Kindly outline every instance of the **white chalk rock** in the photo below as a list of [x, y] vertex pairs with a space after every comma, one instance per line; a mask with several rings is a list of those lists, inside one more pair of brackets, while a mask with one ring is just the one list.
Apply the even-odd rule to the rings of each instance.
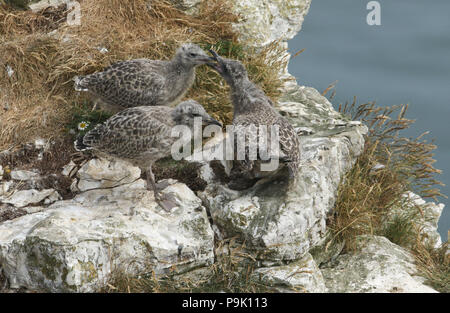
[[14, 183], [11, 181], [7, 181], [0, 183], [0, 202], [2, 198], [2, 196], [6, 196], [11, 187]]
[[25, 170], [12, 170], [10, 174], [13, 180], [26, 181], [34, 180], [39, 178], [39, 174], [37, 172]]
[[40, 191], [35, 189], [28, 190], [23, 190], [15, 191], [12, 195], [6, 196], [0, 196], [0, 202], [7, 203], [12, 205], [18, 208], [21, 208], [31, 204], [37, 204], [46, 199], [46, 204], [54, 202], [61, 198], [57, 191], [53, 189], [45, 189]]
[[269, 287], [276, 292], [297, 292], [322, 293], [327, 291], [322, 274], [315, 262], [310, 254], [306, 254], [303, 258], [287, 265], [261, 268], [256, 269], [252, 274], [251, 279], [255, 281], [263, 284]]
[[69, 1], [61, 0], [43, 0], [39, 1], [28, 1], [30, 4], [27, 6], [34, 12], [38, 12], [45, 9], [49, 7], [55, 7], [55, 8], [59, 6], [67, 3]]
[[[231, 0], [232, 10], [241, 18], [233, 26], [237, 34], [239, 34], [239, 41], [250, 47], [262, 48], [275, 41], [285, 42], [293, 38], [301, 29], [305, 16], [309, 10], [311, 0]], [[184, 10], [186, 13], [195, 15], [202, 0], [171, 0], [176, 6]], [[289, 57], [287, 54], [282, 57]]]
[[153, 271], [157, 275], [172, 272], [181, 272], [211, 264], [214, 260], [213, 247], [214, 238], [205, 209], [201, 204], [201, 200], [184, 184], [174, 183], [162, 191], [173, 194], [179, 206], [168, 213], [164, 211], [154, 201], [153, 192], [144, 189], [145, 184], [141, 179], [131, 184], [127, 184], [112, 188], [87, 191], [78, 195], [72, 200], [59, 201], [40, 212], [23, 216], [0, 224], [0, 263], [12, 289], [21, 287], [56, 292], [92, 292], [103, 286], [112, 272], [119, 270], [129, 274], [145, 274]]
[[74, 173], [74, 169], [76, 168], [76, 164], [71, 160], [68, 164], [64, 166], [62, 171], [61, 174], [68, 177], [72, 177], [72, 176]]
[[100, 158], [96, 158], [89, 161], [80, 168], [77, 173], [79, 180], [77, 187], [81, 191], [103, 188], [110, 188], [131, 183], [140, 178], [141, 170], [127, 162], [118, 160], [109, 160]]
[[240, 15], [241, 19], [234, 27], [240, 35], [239, 40], [250, 46], [259, 47], [263, 47], [277, 40], [286, 41], [293, 38], [300, 30], [304, 20], [304, 16], [308, 13], [311, 0], [233, 0], [234, 11]]
[[403, 248], [394, 244], [384, 237], [376, 236], [358, 236], [358, 251], [354, 254], [345, 254], [338, 257], [335, 262], [322, 269], [322, 273], [329, 292], [346, 292], [369, 293], [373, 292], [384, 293], [436, 293], [434, 289], [424, 284], [424, 278], [420, 276], [414, 262], [414, 257], [407, 251]]
[[334, 110], [328, 100], [314, 89], [295, 85], [286, 90], [278, 104], [278, 108], [291, 122], [295, 127], [302, 126], [311, 130], [310, 135], [300, 136], [300, 164], [296, 186], [287, 193], [287, 184], [283, 182], [269, 182], [245, 191], [232, 191], [226, 188], [219, 182], [212, 180], [208, 177], [209, 183], [205, 191], [199, 193], [205, 204], [209, 207], [213, 220], [226, 236], [238, 236], [249, 244], [251, 248], [258, 252], [258, 258], [266, 260], [295, 260], [301, 258], [309, 249], [318, 244], [326, 229], [326, 217], [334, 205], [337, 189], [344, 174], [351, 168], [364, 148], [364, 134], [368, 131], [365, 125], [356, 125]]

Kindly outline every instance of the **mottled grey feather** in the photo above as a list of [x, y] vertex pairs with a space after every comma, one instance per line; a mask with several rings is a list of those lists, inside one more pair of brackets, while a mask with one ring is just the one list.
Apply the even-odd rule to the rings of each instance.
[[202, 117], [203, 121], [214, 124], [218, 122], [210, 117], [201, 105], [192, 100], [181, 102], [176, 108], [161, 106], [143, 106], [126, 109], [114, 115], [104, 123], [98, 125], [86, 134], [83, 138], [76, 141], [75, 146], [85, 148], [80, 150], [90, 149], [115, 157], [129, 161], [140, 167], [145, 169], [159, 159], [170, 155], [172, 145], [179, 138], [171, 137], [172, 128], [177, 125], [185, 125], [192, 128], [193, 119], [197, 116]]
[[[250, 81], [244, 66], [239, 61], [218, 57], [216, 59], [218, 63], [215, 69], [218, 71], [231, 87], [231, 98], [234, 108], [233, 126], [237, 129], [251, 125], [255, 125], [257, 127], [261, 125], [269, 127], [276, 124], [279, 128], [280, 152], [280, 162], [287, 166], [291, 177], [295, 177], [297, 173], [300, 156], [298, 136], [295, 130], [292, 126], [274, 107], [272, 102], [258, 86]], [[253, 170], [255, 163], [250, 160], [246, 160], [239, 162], [235, 162], [238, 166], [237, 171], [247, 171], [251, 177], [255, 174]], [[259, 140], [259, 133], [248, 133], [249, 142], [254, 142]], [[256, 163], [260, 162], [259, 158]]]
[[75, 89], [81, 91], [88, 91], [102, 102], [111, 107], [124, 108], [139, 106], [169, 105], [180, 101], [186, 92], [192, 85], [195, 79], [195, 67], [211, 61], [211, 58], [200, 48], [196, 45], [192, 44], [184, 44], [177, 51], [172, 60], [168, 61], [141, 59], [137, 59], [119, 62], [112, 65], [99, 72], [84, 76], [78, 76], [74, 78], [75, 82]]

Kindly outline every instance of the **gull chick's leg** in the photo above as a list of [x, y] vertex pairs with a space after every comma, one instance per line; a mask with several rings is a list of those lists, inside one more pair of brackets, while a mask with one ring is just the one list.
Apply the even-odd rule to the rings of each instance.
[[152, 172], [151, 166], [149, 166], [146, 171], [147, 185], [147, 189], [150, 190], [150, 189], [156, 193], [156, 186], [154, 174]]
[[163, 180], [163, 181], [156, 183], [156, 187], [158, 191], [164, 190], [167, 187], [171, 185], [168, 181], [169, 180]]
[[147, 178], [147, 189], [151, 189], [149, 187], [153, 190], [155, 199], [156, 201], [165, 211], [170, 212], [172, 208], [176, 207], [177, 205], [173, 196], [167, 195], [161, 194], [161, 193], [157, 188], [154, 175], [152, 172], [151, 166], [149, 166], [146, 172]]

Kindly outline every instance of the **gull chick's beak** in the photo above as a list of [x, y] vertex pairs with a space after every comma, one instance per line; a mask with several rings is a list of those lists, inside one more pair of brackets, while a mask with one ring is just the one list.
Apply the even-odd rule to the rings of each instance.
[[220, 73], [223, 73], [222, 68], [220, 60], [222, 59], [220, 57], [214, 50], [210, 49], [209, 48], [209, 52], [214, 56], [211, 59], [216, 62], [207, 63], [208, 66], [212, 68], [216, 71]]
[[217, 125], [221, 127], [222, 127], [222, 123], [221, 123], [213, 118], [212, 118], [208, 120], [204, 120], [204, 125]]
[[209, 65], [209, 64], [214, 62], [217, 60], [213, 57], [207, 56], [203, 56], [201, 60], [205, 63]]
[[209, 52], [213, 55], [214, 60], [218, 61], [220, 57], [219, 56], [214, 50], [210, 49], [209, 48]]

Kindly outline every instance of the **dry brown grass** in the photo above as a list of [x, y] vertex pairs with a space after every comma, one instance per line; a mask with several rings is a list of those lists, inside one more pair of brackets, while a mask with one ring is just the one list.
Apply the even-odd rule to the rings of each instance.
[[[417, 210], [406, 210], [386, 226], [385, 219], [393, 208], [406, 208], [402, 195], [408, 191], [412, 191], [423, 197], [429, 197], [437, 201], [437, 197], [446, 197], [440, 193], [438, 186], [444, 185], [434, 177], [442, 172], [434, 167], [433, 151], [437, 147], [424, 139], [425, 133], [414, 139], [401, 137], [401, 131], [411, 126], [415, 121], [404, 118], [408, 105], [395, 106], [386, 108], [378, 107], [373, 103], [356, 106], [354, 101], [352, 105], [340, 107], [340, 111], [352, 115], [351, 119], [358, 119], [364, 122], [369, 128], [364, 150], [351, 170], [346, 175], [339, 187], [333, 215], [329, 222], [329, 229], [334, 233], [333, 240], [345, 241], [345, 251], [352, 251], [356, 248], [355, 238], [359, 235], [367, 234], [384, 236], [393, 242], [411, 250], [416, 257], [419, 268], [424, 276], [428, 278], [429, 283], [438, 290], [448, 292], [450, 264], [444, 261], [445, 247], [439, 250], [425, 245], [421, 226], [415, 223], [416, 218], [423, 214], [422, 208], [417, 207]], [[379, 169], [373, 169], [376, 164], [381, 164], [386, 167]]]
[[256, 267], [256, 262], [254, 258], [246, 252], [245, 244], [235, 242], [234, 237], [216, 242], [216, 260], [213, 264], [189, 275], [176, 275], [172, 274], [157, 277], [150, 267], [147, 273], [138, 277], [125, 274], [123, 270], [117, 269], [113, 271], [105, 287], [98, 292], [142, 293], [165, 292], [257, 292], [269, 292], [268, 287], [254, 280], [250, 280], [250, 275]]
[[[188, 41], [198, 43], [205, 48], [212, 47], [225, 55], [242, 60], [248, 67], [251, 78], [260, 84], [268, 95], [276, 99], [281, 82], [277, 78], [279, 69], [285, 65], [280, 60], [268, 65], [265, 59], [268, 53], [278, 48], [275, 44], [256, 56], [250, 49], [244, 49], [237, 41], [237, 37], [232, 28], [232, 23], [237, 21], [238, 17], [232, 13], [229, 2], [225, 0], [214, 0], [202, 2], [198, 15], [190, 16], [177, 9], [169, 2], [162, 0], [153, 1], [150, 7], [145, 0], [81, 0], [81, 26], [69, 26], [64, 22], [67, 12], [62, 8], [36, 13], [14, 10], [4, 5], [0, 6], [0, 85], [2, 107], [0, 129], [0, 150], [26, 142], [35, 137], [62, 136], [64, 127], [71, 122], [73, 109], [86, 101], [86, 96], [73, 90], [72, 76], [96, 72], [117, 61], [136, 58], [169, 59], [180, 44]], [[226, 123], [231, 120], [231, 105], [228, 98], [227, 87], [215, 72], [205, 66], [198, 69], [196, 83], [187, 96], [198, 100], [215, 117]], [[9, 65], [15, 72], [10, 78], [4, 69]], [[108, 48], [108, 53], [101, 53], [100, 47]], [[48, 30], [58, 29], [49, 35]]]
[[[150, 8], [145, 0], [82, 0], [81, 5], [82, 20], [80, 26], [71, 27], [62, 22], [67, 14], [65, 7], [38, 13], [17, 10], [0, 5], [0, 104], [0, 151], [6, 148], [16, 147], [37, 137], [57, 139], [66, 135], [68, 129], [73, 129], [79, 120], [98, 121], [105, 117], [95, 112], [90, 112], [90, 104], [86, 95], [73, 91], [73, 76], [96, 72], [117, 61], [136, 58], [169, 59], [180, 44], [188, 41], [197, 43], [206, 49], [213, 48], [221, 55], [241, 60], [247, 67], [250, 78], [261, 86], [270, 98], [276, 100], [282, 83], [278, 78], [280, 70], [286, 65], [285, 60], [270, 60], [269, 55], [279, 55], [280, 46], [276, 43], [257, 53], [237, 42], [237, 34], [232, 30], [232, 25], [239, 17], [232, 13], [228, 0], [203, 1], [196, 16], [190, 16], [174, 7], [169, 1], [154, 0]], [[149, 268], [149, 275], [140, 277], [129, 277], [119, 270], [114, 272], [109, 285], [102, 291], [111, 292], [126, 292], [209, 291], [213, 290], [248, 291], [260, 290], [258, 285], [249, 281], [249, 275], [253, 267], [251, 258], [244, 253], [244, 248], [233, 245], [228, 255], [217, 256], [216, 263], [207, 269], [208, 275], [206, 280], [179, 280], [175, 277], [156, 278]], [[216, 72], [204, 66], [197, 69], [197, 81], [186, 97], [193, 98], [202, 103], [210, 114], [225, 124], [230, 123], [232, 116], [232, 106], [229, 99], [228, 88]], [[5, 70], [8, 65], [15, 71], [10, 78]], [[101, 53], [100, 47], [106, 48], [109, 52]], [[163, 174], [167, 176], [167, 168], [163, 168]], [[175, 168], [176, 175], [179, 169]]]
[[449, 242], [444, 243], [441, 247], [437, 249], [425, 244], [419, 233], [417, 233], [415, 243], [412, 248], [412, 252], [415, 257], [418, 268], [422, 276], [426, 278], [426, 283], [428, 284], [438, 291], [444, 293], [450, 293], [450, 257], [446, 254], [449, 248]]
[[47, 32], [55, 29], [65, 21], [66, 9], [65, 4], [57, 8], [49, 7], [38, 14], [26, 11], [17, 10], [10, 6], [2, 5], [0, 4], [0, 35], [5, 36], [31, 34], [39, 32]]
[[[374, 103], [365, 104], [358, 107], [353, 103], [351, 107], [339, 108], [344, 112], [354, 112], [352, 119], [359, 119], [369, 126], [369, 133], [366, 137], [366, 141], [364, 151], [358, 159], [351, 171], [347, 174], [339, 188], [337, 200], [335, 206], [335, 217], [329, 227], [335, 231], [337, 238], [348, 240], [362, 234], [376, 234], [380, 231], [383, 219], [391, 208], [399, 204], [403, 200], [402, 195], [408, 191], [413, 191], [422, 196], [434, 198], [442, 196], [437, 187], [443, 184], [435, 179], [435, 175], [441, 172], [433, 167], [434, 160], [432, 151], [437, 147], [425, 140], [422, 135], [415, 139], [406, 138], [401, 136], [400, 131], [409, 127], [415, 121], [404, 118], [407, 109], [407, 105], [384, 108], [376, 107]], [[377, 170], [373, 169], [376, 164], [381, 164], [386, 167]]]

